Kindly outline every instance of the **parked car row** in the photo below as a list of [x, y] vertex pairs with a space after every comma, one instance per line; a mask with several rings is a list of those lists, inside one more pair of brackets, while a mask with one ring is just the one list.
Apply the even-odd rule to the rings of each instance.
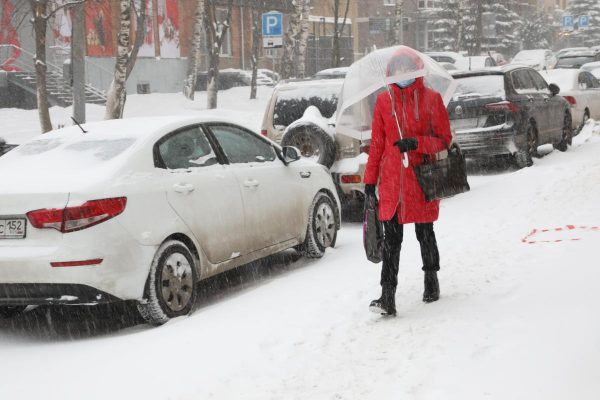
[[0, 316], [10, 316], [23, 311], [27, 305], [50, 304], [90, 304], [126, 300], [136, 301], [139, 312], [147, 322], [157, 325], [190, 312], [198, 289], [196, 283], [219, 273], [288, 248], [296, 248], [308, 257], [321, 257], [327, 248], [335, 245], [340, 219], [339, 199], [329, 172], [322, 166], [302, 159], [294, 147], [283, 147], [230, 121], [205, 117], [172, 117], [107, 121], [56, 130], [25, 143], [0, 157]]

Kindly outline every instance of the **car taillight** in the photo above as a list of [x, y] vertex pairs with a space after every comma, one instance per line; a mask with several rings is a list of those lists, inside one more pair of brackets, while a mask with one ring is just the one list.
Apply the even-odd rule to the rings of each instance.
[[268, 135], [268, 131], [266, 129], [262, 129], [260, 133], [262, 134], [260, 135], [267, 137]]
[[361, 176], [359, 175], [342, 175], [341, 178], [341, 182], [345, 184], [350, 184], [354, 183], [354, 184], [362, 182], [361, 181]]
[[509, 112], [516, 113], [518, 110], [515, 104], [511, 102], [507, 101], [503, 101], [501, 102], [486, 104], [485, 107], [486, 109], [493, 112]]
[[568, 102], [572, 107], [576, 106], [577, 102], [575, 98], [572, 96], [563, 96]]
[[122, 213], [126, 207], [127, 197], [121, 197], [117, 198], [113, 198], [89, 201], [80, 206], [71, 207], [67, 207], [63, 209], [46, 209], [36, 210], [26, 213], [31, 224], [36, 228], [42, 229], [47, 228], [55, 229], [61, 232], [66, 233], [84, 229], [108, 220]]

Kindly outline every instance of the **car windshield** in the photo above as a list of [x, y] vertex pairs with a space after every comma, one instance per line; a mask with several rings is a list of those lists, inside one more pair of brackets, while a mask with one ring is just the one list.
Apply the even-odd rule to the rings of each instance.
[[326, 118], [332, 117], [336, 111], [338, 98], [341, 89], [341, 85], [324, 85], [307, 86], [303, 86], [287, 90], [283, 90], [279, 92], [274, 108], [273, 122], [273, 126], [279, 129], [284, 128], [302, 117], [306, 109], [312, 105], [318, 108], [322, 116]]
[[453, 98], [457, 99], [464, 97], [503, 97], [505, 93], [504, 88], [504, 75], [480, 75], [478, 76], [460, 77], [455, 79], [458, 85]]
[[556, 68], [580, 68], [584, 64], [595, 61], [595, 58], [592, 56], [572, 56], [570, 57], [563, 57], [559, 59], [557, 65], [556, 63]]

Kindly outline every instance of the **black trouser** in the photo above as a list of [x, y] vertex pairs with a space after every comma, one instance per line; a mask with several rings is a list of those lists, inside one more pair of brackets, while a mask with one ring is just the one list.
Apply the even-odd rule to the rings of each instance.
[[[384, 231], [383, 265], [381, 275], [381, 285], [397, 286], [397, 278], [399, 267], [400, 251], [403, 238], [403, 225], [398, 223], [397, 216], [395, 216], [389, 221], [383, 221]], [[416, 223], [415, 226], [416, 237], [419, 242], [423, 264], [422, 271], [439, 271], [439, 254], [437, 244], [433, 227], [433, 223]]]

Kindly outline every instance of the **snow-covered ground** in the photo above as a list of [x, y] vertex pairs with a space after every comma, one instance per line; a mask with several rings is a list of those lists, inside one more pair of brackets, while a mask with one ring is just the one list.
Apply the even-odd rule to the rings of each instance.
[[[600, 398], [600, 299], [596, 294], [599, 278], [600, 222], [600, 123], [590, 123], [566, 153], [551, 152], [527, 169], [472, 175], [470, 192], [442, 202], [441, 216], [435, 227], [442, 260], [440, 279], [442, 298], [437, 303], [422, 304], [422, 276], [419, 250], [412, 226], [408, 226], [401, 258], [396, 318], [382, 318], [367, 311], [368, 301], [379, 296], [379, 265], [370, 264], [363, 254], [360, 224], [343, 224], [336, 247], [316, 262], [297, 258], [294, 252], [286, 252], [205, 282], [194, 313], [155, 329], [143, 325], [129, 305], [70, 308], [38, 308], [18, 318], [0, 322], [0, 399], [152, 399], [160, 400], [225, 399], [404, 399], [593, 400]], [[189, 112], [205, 107], [202, 99], [192, 104], [173, 95], [151, 95], [149, 99], [137, 102], [138, 96], [129, 96], [126, 115]], [[269, 93], [261, 92], [259, 102], [248, 102], [246, 92], [239, 88], [220, 93], [221, 105], [242, 110], [250, 126], [258, 129]], [[19, 129], [23, 124], [38, 129], [35, 111], [0, 110], [0, 126], [10, 126], [15, 137], [24, 138], [28, 132]], [[70, 114], [53, 109], [55, 119]], [[101, 119], [100, 110], [89, 113]]]
[[[238, 87], [219, 92], [218, 99], [219, 110], [206, 111], [206, 92], [197, 92], [194, 101], [187, 100], [181, 93], [156, 93], [148, 95], [128, 95], [125, 108], [124, 118], [133, 117], [195, 114], [199, 112], [210, 113], [235, 119], [241, 124], [258, 132], [261, 127], [265, 106], [269, 102], [273, 88], [264, 86], [257, 86], [257, 99], [249, 101], [250, 87]], [[0, 120], [1, 124], [0, 137], [4, 138], [6, 142], [19, 144], [39, 134], [40, 128], [37, 110], [6, 109], [0, 108]], [[74, 125], [71, 119], [72, 108], [52, 107], [50, 111], [51, 119], [54, 127]], [[86, 107], [86, 118], [88, 122], [98, 121], [104, 119], [105, 107], [89, 103]]]

